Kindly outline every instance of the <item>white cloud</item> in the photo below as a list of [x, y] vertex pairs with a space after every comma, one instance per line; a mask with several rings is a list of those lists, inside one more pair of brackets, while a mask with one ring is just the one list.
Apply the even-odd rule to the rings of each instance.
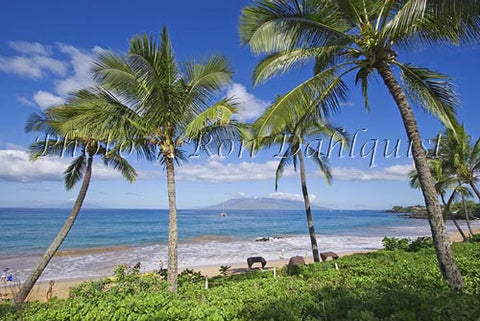
[[22, 97], [18, 97], [17, 100], [24, 105], [29, 106], [35, 106], [35, 102], [34, 104], [32, 101], [25, 97], [21, 96]]
[[15, 50], [20, 53], [26, 54], [45, 55], [49, 55], [51, 52], [49, 48], [37, 42], [17, 41], [9, 41], [9, 46]]
[[67, 95], [76, 90], [87, 87], [93, 81], [91, 73], [91, 65], [94, 55], [103, 49], [97, 46], [92, 49], [87, 51], [79, 49], [73, 46], [64, 44], [58, 44], [59, 51], [69, 56], [70, 64], [73, 70], [73, 74], [71, 76], [61, 80], [56, 80], [56, 93], [63, 96]]
[[393, 165], [395, 166], [388, 167], [382, 170], [375, 170], [371, 169], [367, 170], [362, 170], [354, 168], [332, 168], [333, 178], [337, 180], [350, 181], [403, 181], [408, 180], [408, 175], [410, 171], [414, 169], [413, 165]]
[[252, 120], [256, 118], [262, 114], [264, 110], [268, 107], [269, 103], [266, 101], [257, 98], [253, 95], [247, 92], [246, 87], [241, 84], [235, 83], [230, 86], [227, 92], [227, 97], [231, 97], [235, 99], [235, 102], [239, 104], [238, 109], [239, 110], [237, 116], [238, 120], [243, 121]]
[[49, 72], [57, 75], [64, 76], [67, 70], [67, 63], [49, 57], [41, 56], [35, 56], [31, 57], [21, 56], [8, 57], [0, 56], [0, 71], [34, 79], [38, 79], [44, 77], [45, 73]]
[[42, 109], [45, 109], [54, 106], [60, 105], [64, 103], [64, 99], [60, 96], [56, 96], [48, 92], [44, 91], [38, 91], [34, 94], [33, 99], [38, 106]]
[[92, 59], [100, 52], [105, 50], [97, 45], [87, 50], [77, 48], [71, 45], [58, 43], [54, 46], [46, 46], [42, 44], [34, 42], [16, 41], [12, 41], [8, 44], [20, 54], [9, 57], [5, 56], [0, 56], [0, 71], [34, 79], [45, 78], [49, 74], [54, 76], [50, 78], [53, 83], [55, 90], [51, 92], [43, 90], [37, 91], [31, 99], [24, 97], [20, 97], [19, 100], [22, 104], [31, 105], [33, 100], [43, 109], [47, 108], [58, 103], [62, 103], [67, 95], [79, 89], [89, 86], [93, 81], [92, 76], [90, 72]]
[[247, 194], [243, 192], [231, 192], [233, 193], [228, 193], [228, 195], [229, 197], [234, 199], [237, 198], [242, 198], [246, 197]]
[[[271, 198], [283, 200], [298, 201], [302, 201], [303, 203], [303, 196], [299, 194], [290, 193], [282, 192], [276, 192], [268, 195], [269, 198]], [[309, 198], [311, 202], [317, 198], [316, 195], [312, 194], [309, 194]]]
[[[264, 163], [243, 162], [238, 164], [226, 164], [214, 159], [209, 159], [206, 164], [200, 164], [196, 165], [192, 164], [187, 164], [178, 169], [177, 179], [185, 181], [202, 181], [212, 183], [221, 183], [243, 181], [273, 180], [275, 176], [275, 172], [279, 162], [271, 161]], [[293, 169], [289, 168], [284, 171], [283, 176], [288, 177], [294, 175]]]
[[[69, 164], [70, 159], [54, 158], [48, 157], [42, 158], [34, 162], [30, 161], [28, 152], [17, 150], [9, 149], [7, 150], [0, 150], [0, 181], [21, 182], [27, 183], [41, 181], [63, 181], [63, 172]], [[120, 174], [112, 169], [100, 164], [94, 164], [92, 171], [92, 179], [108, 180], [121, 178]]]

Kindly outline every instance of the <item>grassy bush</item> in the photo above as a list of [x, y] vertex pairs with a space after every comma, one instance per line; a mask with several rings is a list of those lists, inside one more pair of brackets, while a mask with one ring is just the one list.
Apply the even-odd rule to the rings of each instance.
[[429, 248], [433, 248], [433, 239], [430, 237], [419, 237], [415, 240], [411, 240], [406, 238], [399, 239], [394, 237], [388, 238], [390, 237], [384, 237], [382, 241], [384, 248], [388, 251], [401, 250], [409, 252], [416, 252], [422, 249]]
[[339, 267], [338, 272], [331, 262], [327, 262], [300, 266], [293, 277], [288, 275], [286, 269], [278, 271], [278, 276], [275, 280], [271, 272], [256, 272], [212, 278], [209, 282], [210, 290], [205, 290], [202, 282], [184, 280], [177, 295], [167, 292], [165, 281], [157, 274], [143, 276], [126, 273], [123, 280], [103, 280], [85, 283], [72, 290], [72, 299], [58, 300], [47, 303], [26, 303], [20, 312], [5, 304], [0, 306], [0, 320], [18, 320], [22, 316], [24, 321], [65, 320], [261, 320], [354, 320], [358, 321], [377, 320], [393, 321], [404, 320], [463, 320], [480, 320], [480, 243], [453, 244], [457, 261], [465, 280], [465, 293], [452, 293], [441, 279], [433, 248], [420, 248], [417, 252], [395, 251], [381, 251], [341, 258], [336, 261]]

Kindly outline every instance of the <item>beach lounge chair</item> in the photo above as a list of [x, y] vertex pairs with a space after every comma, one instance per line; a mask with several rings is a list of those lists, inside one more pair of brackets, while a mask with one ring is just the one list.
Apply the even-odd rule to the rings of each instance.
[[247, 259], [247, 264], [249, 269], [251, 269], [253, 264], [256, 263], [261, 263], [262, 267], [262, 269], [264, 269], [267, 262], [263, 257], [250, 257], [248, 258]]

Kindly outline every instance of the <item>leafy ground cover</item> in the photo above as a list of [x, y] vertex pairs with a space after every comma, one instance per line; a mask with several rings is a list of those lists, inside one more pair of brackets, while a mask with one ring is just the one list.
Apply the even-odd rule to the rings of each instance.
[[333, 262], [311, 264], [292, 270], [282, 269], [275, 279], [270, 271], [259, 271], [237, 275], [216, 277], [209, 280], [209, 290], [205, 289], [203, 276], [190, 270], [182, 275], [178, 294], [169, 293], [163, 277], [156, 273], [144, 276], [121, 267], [116, 270], [116, 280], [105, 279], [84, 283], [72, 289], [71, 298], [64, 300], [53, 300], [48, 303], [35, 302], [26, 304], [20, 308], [14, 308], [8, 304], [0, 305], [0, 320], [7, 320], [120, 320], [324, 320], [390, 320], [480, 320], [480, 243], [453, 244], [457, 261], [465, 280], [464, 293], [452, 293], [441, 279], [433, 249], [427, 246], [414, 246], [418, 250], [411, 252], [400, 249], [384, 250], [367, 254], [360, 254], [342, 258], [336, 261], [340, 270], [335, 269]]

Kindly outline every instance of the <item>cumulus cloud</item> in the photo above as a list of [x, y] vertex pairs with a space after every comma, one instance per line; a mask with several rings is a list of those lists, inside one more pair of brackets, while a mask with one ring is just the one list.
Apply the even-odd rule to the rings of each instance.
[[[298, 201], [302, 201], [303, 203], [303, 196], [299, 194], [290, 193], [282, 192], [276, 192], [268, 195], [269, 198], [272, 198], [282, 200]], [[309, 194], [309, 198], [311, 202], [317, 198], [316, 195], [312, 194]]]
[[59, 103], [63, 103], [66, 96], [72, 92], [90, 85], [93, 81], [90, 71], [92, 59], [100, 52], [105, 50], [97, 45], [90, 49], [82, 49], [66, 44], [58, 43], [52, 46], [46, 46], [36, 42], [16, 41], [12, 41], [8, 43], [18, 54], [9, 57], [5, 56], [0, 56], [0, 71], [17, 75], [18, 76], [34, 79], [48, 78], [45, 76], [49, 75], [54, 87], [53, 91], [40, 90], [34, 93], [32, 98], [21, 97], [19, 100], [23, 105], [31, 105], [33, 100], [40, 108], [44, 109]]
[[7, 43], [9, 44], [9, 46], [18, 52], [24, 54], [45, 55], [50, 55], [51, 52], [49, 48], [37, 42], [17, 41], [11, 41]]
[[382, 170], [375, 170], [371, 169], [367, 170], [362, 170], [354, 168], [332, 168], [333, 178], [337, 180], [348, 181], [403, 181], [408, 180], [408, 175], [410, 171], [414, 169], [414, 165], [393, 165], [395, 166], [388, 167]]
[[[238, 164], [233, 164], [223, 163], [215, 159], [211, 159], [205, 164], [187, 164], [180, 168], [177, 176], [178, 180], [189, 181], [202, 181], [212, 183], [221, 183], [243, 181], [251, 181], [270, 180], [274, 179], [278, 162], [272, 161], [268, 161], [264, 163], [242, 162]], [[284, 171], [283, 176], [286, 177], [294, 175], [293, 169], [289, 168]]]
[[[0, 181], [19, 182], [27, 183], [43, 181], [63, 181], [63, 172], [69, 164], [69, 159], [45, 157], [34, 162], [30, 161], [28, 152], [10, 149], [7, 150], [0, 150]], [[120, 174], [109, 168], [101, 164], [94, 164], [93, 170], [93, 179], [106, 180], [117, 179], [121, 178]]]
[[26, 77], [28, 78], [37, 79], [44, 77], [46, 73], [51, 73], [57, 75], [63, 76], [66, 74], [68, 65], [64, 62], [59, 60], [44, 56], [18, 56], [10, 57], [0, 56], [0, 71]]
[[33, 99], [38, 106], [42, 109], [46, 109], [50, 107], [60, 105], [64, 103], [64, 99], [62, 97], [54, 95], [48, 92], [39, 90], [41, 91], [38, 91], [34, 94]]
[[243, 121], [252, 120], [256, 118], [262, 114], [264, 110], [268, 107], [269, 103], [266, 101], [257, 98], [252, 94], [247, 92], [246, 87], [241, 84], [235, 83], [230, 86], [227, 92], [227, 97], [232, 97], [239, 106], [238, 107], [239, 111], [237, 116], [238, 120]]
[[74, 73], [67, 78], [56, 81], [56, 93], [63, 96], [67, 95], [76, 90], [87, 87], [93, 80], [90, 72], [92, 60], [95, 54], [101, 50], [101, 48], [97, 46], [90, 50], [82, 50], [70, 45], [62, 44], [58, 44], [59, 51], [69, 56], [69, 62]]

